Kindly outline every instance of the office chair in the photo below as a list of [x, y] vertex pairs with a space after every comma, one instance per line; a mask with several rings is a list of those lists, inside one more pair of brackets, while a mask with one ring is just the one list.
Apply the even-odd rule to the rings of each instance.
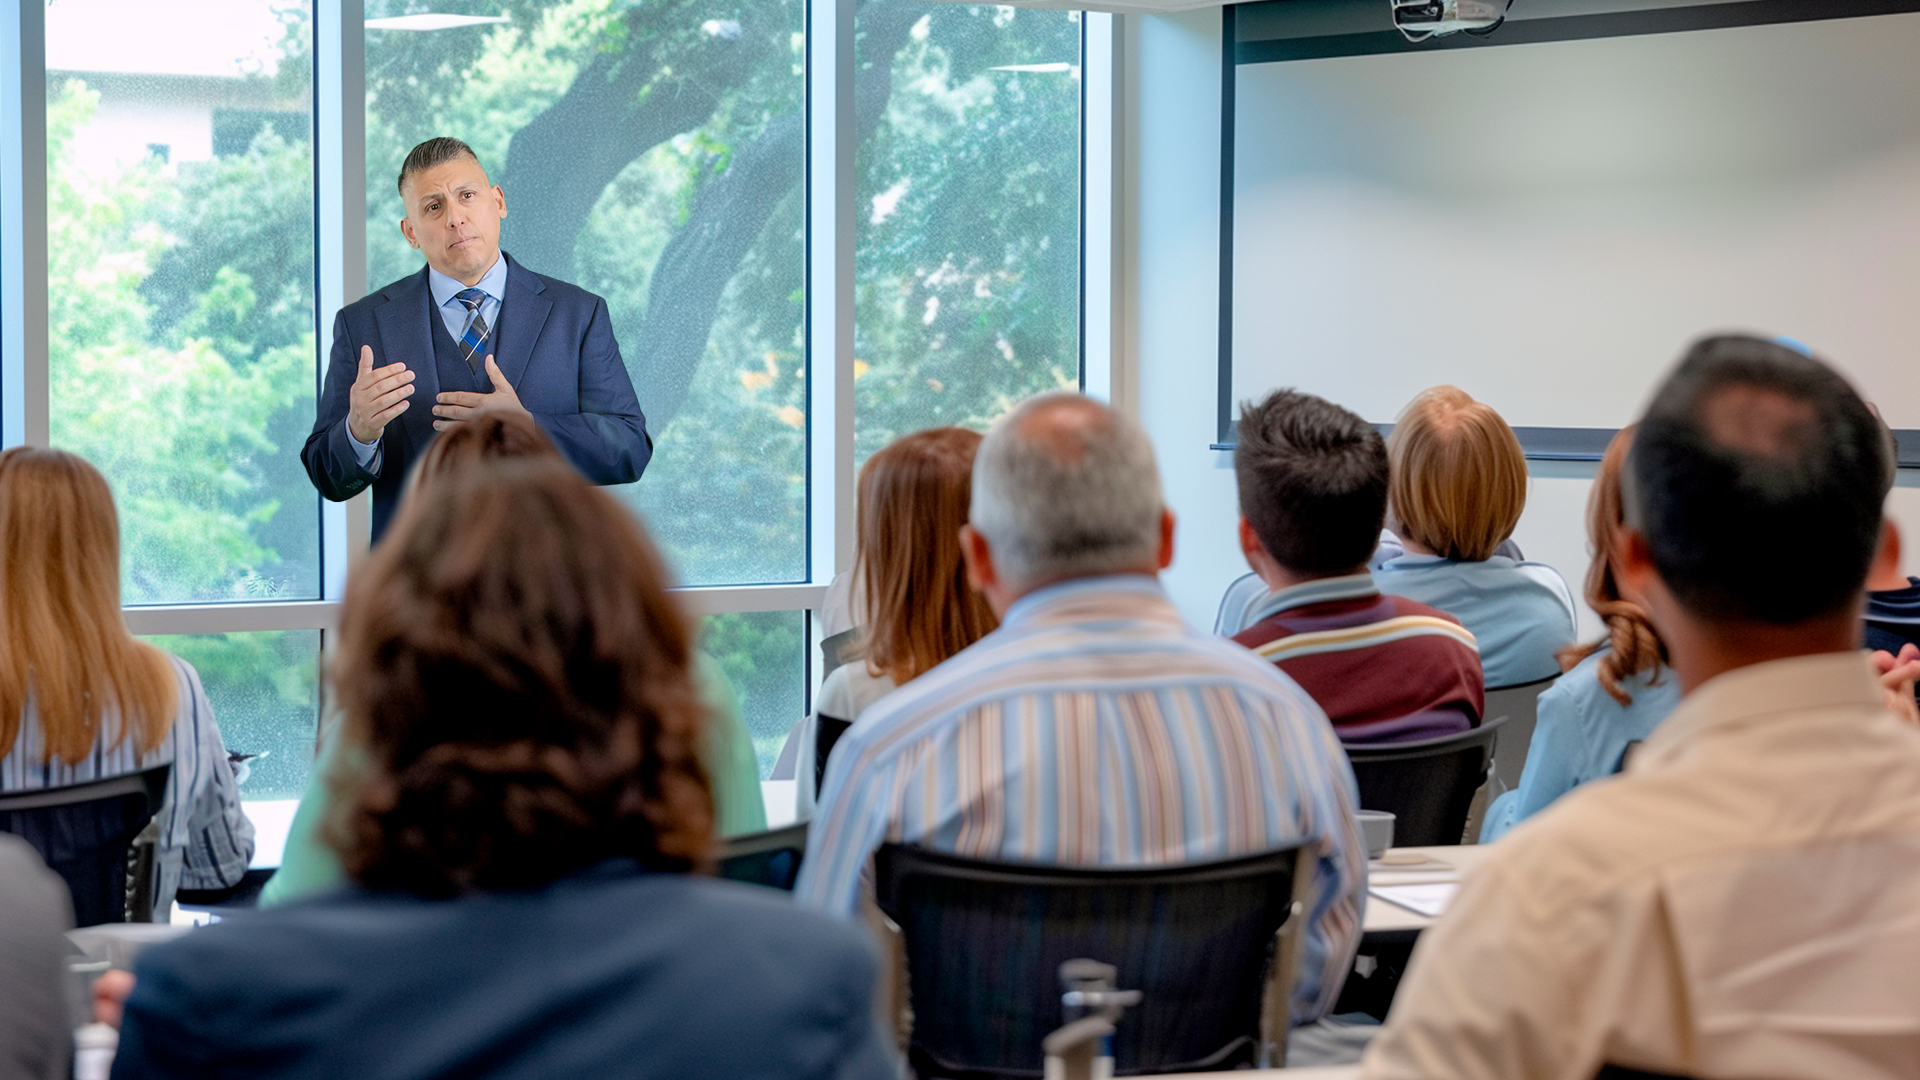
[[1436, 738], [1403, 742], [1345, 746], [1358, 784], [1361, 808], [1393, 812], [1395, 846], [1459, 845], [1475, 794], [1491, 775], [1496, 744], [1506, 720], [1497, 716], [1468, 731]]
[[150, 922], [153, 913], [153, 842], [135, 842], [149, 825], [164, 799], [171, 767], [169, 763], [137, 773], [58, 788], [33, 790], [0, 795], [0, 831], [16, 834], [36, 848], [49, 867], [66, 881], [73, 904], [76, 928], [110, 922]]

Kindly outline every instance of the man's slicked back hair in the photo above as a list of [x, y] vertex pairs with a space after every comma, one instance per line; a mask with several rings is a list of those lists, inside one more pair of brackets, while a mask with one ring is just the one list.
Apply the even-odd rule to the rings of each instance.
[[1244, 404], [1238, 426], [1234, 462], [1241, 510], [1268, 553], [1286, 570], [1302, 576], [1323, 576], [1362, 567], [1377, 546], [1386, 511], [1389, 473], [1386, 445], [1378, 430], [1355, 414], [1316, 396], [1284, 388], [1257, 404]]
[[429, 139], [415, 146], [404, 160], [397, 181], [397, 186], [404, 200], [404, 183], [411, 176], [461, 158], [468, 158], [479, 164], [477, 155], [466, 142], [446, 135]]
[[1845, 379], [1825, 364], [1772, 341], [1738, 335], [1699, 340], [1656, 393], [1630, 451], [1624, 492], [1628, 522], [1644, 536], [1661, 577], [1678, 602], [1701, 618], [1788, 625], [1839, 612], [1859, 598], [1879, 539], [1892, 459], [1882, 427]]

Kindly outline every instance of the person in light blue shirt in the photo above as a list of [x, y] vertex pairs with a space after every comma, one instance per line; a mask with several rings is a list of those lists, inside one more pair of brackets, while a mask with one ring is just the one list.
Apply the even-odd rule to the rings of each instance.
[[1447, 612], [1463, 623], [1479, 642], [1487, 690], [1550, 679], [1560, 670], [1556, 653], [1574, 640], [1576, 607], [1563, 577], [1550, 566], [1517, 560], [1497, 552], [1510, 538], [1525, 506], [1528, 480], [1525, 458], [1515, 433], [1493, 409], [1452, 386], [1440, 386], [1421, 393], [1403, 410], [1390, 437], [1389, 526], [1404, 546], [1404, 554], [1380, 562], [1373, 574], [1381, 592], [1402, 596]]
[[1606, 639], [1561, 651], [1560, 659], [1572, 667], [1539, 698], [1536, 727], [1518, 788], [1498, 796], [1488, 810], [1480, 839], [1488, 843], [1581, 784], [1619, 772], [1631, 747], [1646, 739], [1680, 701], [1678, 682], [1665, 667], [1665, 648], [1639, 603], [1622, 595], [1610, 557], [1616, 534], [1624, 522], [1620, 477], [1635, 429], [1628, 427], [1615, 436], [1604, 457], [1589, 498], [1588, 529], [1595, 556], [1586, 581], [1585, 600], [1609, 627]]

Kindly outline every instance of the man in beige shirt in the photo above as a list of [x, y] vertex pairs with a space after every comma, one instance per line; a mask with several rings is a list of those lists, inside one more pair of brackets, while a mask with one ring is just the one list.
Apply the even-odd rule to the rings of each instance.
[[[1824, 365], [1774, 343], [1746, 337], [1700, 341], [1659, 391], [1638, 432], [1624, 479], [1628, 526], [1613, 554], [1624, 588], [1646, 606], [1667, 644], [1684, 701], [1635, 755], [1625, 774], [1578, 790], [1498, 843], [1437, 926], [1423, 936], [1387, 1024], [1364, 1060], [1368, 1080], [1469, 1078], [1590, 1080], [1604, 1064], [1719, 1080], [1846, 1080], [1920, 1076], [1920, 731], [1889, 712], [1874, 668], [1858, 649], [1868, 566], [1892, 558], [1880, 497], [1892, 461], [1870, 413], [1844, 381]], [[1912, 679], [1911, 663], [1891, 676]]]

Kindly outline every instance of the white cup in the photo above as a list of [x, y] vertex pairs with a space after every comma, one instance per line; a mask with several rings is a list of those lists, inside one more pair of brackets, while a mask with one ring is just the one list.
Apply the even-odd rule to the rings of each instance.
[[1355, 812], [1366, 847], [1369, 859], [1378, 860], [1392, 846], [1394, 831], [1395, 815], [1389, 812], [1362, 809]]

